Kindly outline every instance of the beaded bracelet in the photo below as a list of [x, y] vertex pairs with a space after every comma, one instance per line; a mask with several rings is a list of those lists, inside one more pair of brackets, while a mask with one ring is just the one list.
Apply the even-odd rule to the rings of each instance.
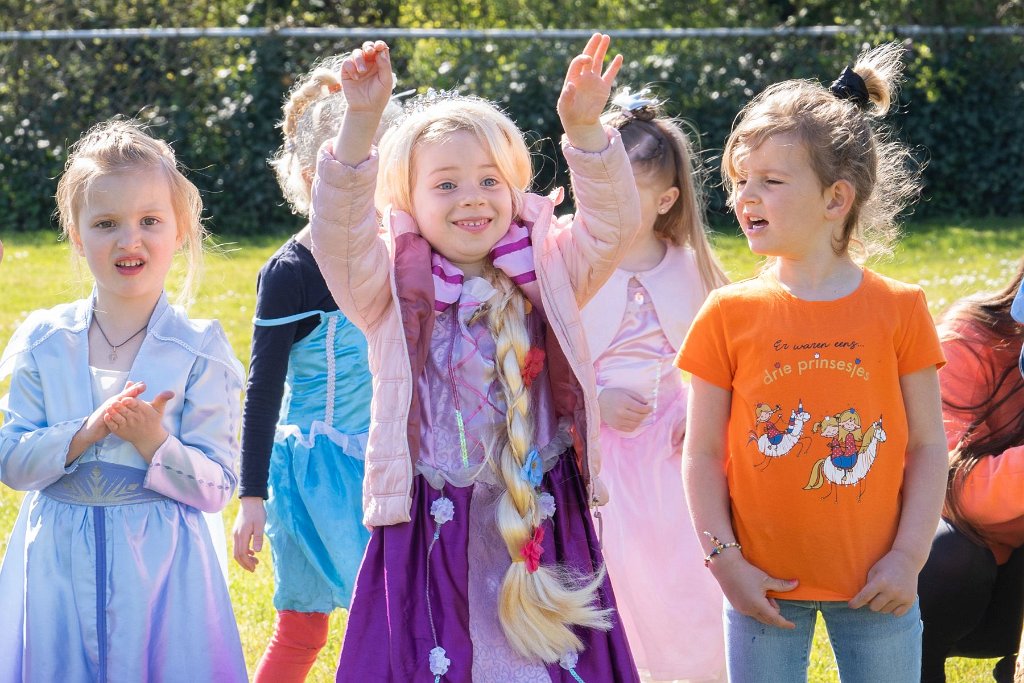
[[704, 559], [704, 564], [706, 568], [709, 568], [713, 558], [725, 550], [731, 548], [736, 548], [737, 550], [741, 550], [741, 545], [736, 542], [723, 543], [715, 536], [706, 530], [702, 533], [709, 537], [714, 546], [708, 555]]

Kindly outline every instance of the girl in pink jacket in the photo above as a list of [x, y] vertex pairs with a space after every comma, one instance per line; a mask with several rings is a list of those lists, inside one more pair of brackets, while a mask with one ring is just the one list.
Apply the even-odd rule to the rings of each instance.
[[339, 681], [559, 681], [637, 681], [635, 668], [619, 623], [587, 507], [606, 498], [599, 481], [598, 422], [594, 373], [578, 311], [611, 274], [639, 226], [638, 196], [620, 137], [599, 123], [621, 56], [604, 69], [608, 36], [595, 35], [570, 65], [558, 104], [578, 208], [575, 218], [555, 220], [553, 199], [530, 194], [531, 162], [521, 131], [491, 104], [474, 98], [427, 94], [372, 150], [372, 139], [394, 83], [385, 43], [367, 43], [342, 65], [342, 84], [349, 106], [336, 139], [322, 149], [313, 190], [312, 251], [342, 312], [365, 332], [374, 387], [364, 486], [364, 522], [374, 529], [357, 581], [337, 677]]

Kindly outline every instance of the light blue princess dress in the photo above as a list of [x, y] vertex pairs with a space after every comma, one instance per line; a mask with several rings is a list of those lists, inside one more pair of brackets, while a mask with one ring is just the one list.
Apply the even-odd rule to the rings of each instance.
[[[32, 314], [14, 335], [0, 363], [0, 376], [11, 376], [0, 432], [0, 482], [26, 493], [0, 569], [0, 683], [137, 683], [145, 681], [243, 683], [248, 680], [240, 640], [216, 547], [202, 512], [220, 512], [235, 491], [242, 370], [217, 322], [191, 320], [161, 297], [130, 372], [110, 371], [89, 366], [88, 332], [93, 304], [89, 299]], [[66, 466], [70, 442], [92, 412], [132, 380], [145, 381], [147, 402], [164, 389], [175, 392], [161, 418], [168, 437], [148, 463], [131, 444], [110, 433]]]
[[257, 327], [289, 324], [318, 315], [321, 321], [311, 333], [294, 344], [289, 355], [285, 392], [271, 456], [267, 508], [267, 534], [270, 538], [275, 575], [275, 609], [327, 613], [338, 607], [349, 607], [355, 577], [370, 535], [362, 523], [362, 485], [371, 393], [371, 380], [367, 362], [365, 337], [338, 311], [310, 311], [283, 318], [254, 320]]

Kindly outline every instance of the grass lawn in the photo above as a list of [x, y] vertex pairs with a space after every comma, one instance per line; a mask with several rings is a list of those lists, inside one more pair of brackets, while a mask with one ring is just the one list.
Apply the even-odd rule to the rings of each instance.
[[[999, 288], [1009, 280], [1024, 249], [1024, 220], [978, 220], [948, 224], [931, 223], [914, 225], [892, 259], [874, 265], [879, 272], [905, 281], [919, 283], [926, 290], [933, 315], [939, 313], [955, 300], [970, 293]], [[48, 232], [25, 235], [4, 235], [6, 253], [0, 269], [0, 341], [4, 342], [30, 311], [88, 295], [84, 262], [80, 267], [82, 275], [75, 274], [68, 248]], [[242, 363], [248, 363], [256, 274], [261, 264], [285, 238], [284, 233], [273, 236], [233, 240], [222, 237], [223, 253], [208, 256], [200, 297], [191, 312], [194, 317], [219, 317]], [[248, 665], [251, 673], [270, 634], [274, 617], [269, 551], [265, 550], [256, 574], [248, 574], [231, 562], [230, 587]], [[732, 279], [744, 278], [756, 269], [756, 259], [750, 255], [743, 240], [731, 232], [717, 235], [715, 246]], [[332, 618], [330, 639], [309, 678], [311, 682], [332, 681], [346, 616], [340, 611]], [[815, 638], [809, 681], [820, 683], [839, 680], [824, 632], [821, 626]], [[951, 659], [946, 666], [951, 683], [991, 680], [992, 660]], [[4, 550], [22, 495], [0, 486], [0, 551]], [[237, 508], [237, 500], [225, 510], [225, 524], [230, 530]]]

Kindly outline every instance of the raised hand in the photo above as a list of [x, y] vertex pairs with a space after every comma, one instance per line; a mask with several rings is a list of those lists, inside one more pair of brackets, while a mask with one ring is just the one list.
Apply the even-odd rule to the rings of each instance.
[[394, 76], [391, 68], [389, 47], [382, 41], [367, 41], [344, 60], [341, 67], [341, 78], [343, 90], [348, 104], [340, 129], [334, 141], [334, 155], [337, 160], [349, 166], [356, 166], [368, 158], [384, 111], [391, 96], [394, 84]]
[[135, 384], [143, 389], [135, 395], [122, 397], [111, 403], [103, 414], [103, 420], [110, 432], [131, 443], [147, 462], [151, 462], [156, 451], [168, 437], [168, 432], [162, 427], [162, 417], [168, 401], [174, 397], [174, 391], [162, 391], [150, 402], [137, 398], [145, 389], [145, 385], [140, 382]]
[[390, 61], [389, 47], [382, 41], [366, 41], [362, 47], [355, 50], [343, 61], [341, 68], [341, 81], [349, 111], [354, 112], [382, 113], [387, 105], [394, 86], [394, 79]]
[[558, 113], [570, 144], [584, 151], [602, 151], [607, 145], [607, 138], [600, 124], [600, 118], [610, 95], [613, 82], [622, 64], [622, 55], [616, 55], [604, 71], [604, 62], [610, 41], [609, 36], [595, 33], [588, 42], [582, 53], [573, 58], [568, 68], [557, 106]]

